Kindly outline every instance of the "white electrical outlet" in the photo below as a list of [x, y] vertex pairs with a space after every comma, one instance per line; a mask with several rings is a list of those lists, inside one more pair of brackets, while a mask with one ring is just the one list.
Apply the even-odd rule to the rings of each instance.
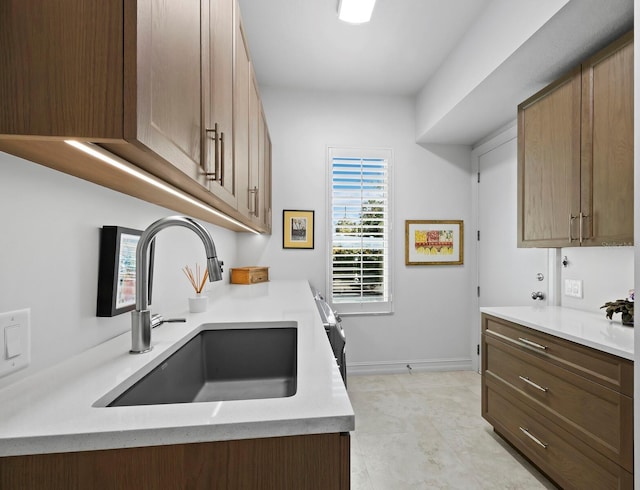
[[577, 298], [583, 298], [583, 281], [575, 279], [565, 279], [564, 284], [564, 295], [567, 296]]
[[30, 362], [31, 347], [30, 342], [30, 309], [23, 309], [4, 313], [0, 313], [0, 377], [5, 376], [13, 372], [28, 366]]

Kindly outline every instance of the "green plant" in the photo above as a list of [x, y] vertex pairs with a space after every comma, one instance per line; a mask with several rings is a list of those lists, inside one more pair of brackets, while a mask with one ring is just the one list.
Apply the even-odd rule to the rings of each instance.
[[599, 308], [606, 308], [606, 317], [611, 319], [614, 313], [622, 313], [622, 323], [633, 323], [634, 317], [634, 302], [627, 299], [619, 299], [611, 302], [607, 302]]

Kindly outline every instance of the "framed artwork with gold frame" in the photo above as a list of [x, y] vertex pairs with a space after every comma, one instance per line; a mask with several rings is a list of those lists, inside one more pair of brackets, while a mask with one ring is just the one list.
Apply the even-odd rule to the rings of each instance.
[[283, 248], [288, 249], [314, 249], [314, 210], [283, 210]]
[[463, 220], [405, 220], [405, 265], [462, 265], [464, 260], [463, 231]]

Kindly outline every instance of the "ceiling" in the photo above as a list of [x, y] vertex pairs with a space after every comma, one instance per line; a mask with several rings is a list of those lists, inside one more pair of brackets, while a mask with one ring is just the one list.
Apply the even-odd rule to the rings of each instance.
[[[239, 0], [241, 11], [258, 82], [262, 86], [294, 89], [413, 96], [418, 95], [445, 65], [488, 8], [509, 0], [377, 0], [371, 22], [363, 25], [349, 25], [337, 20], [337, 0]], [[417, 141], [425, 143], [472, 144], [513, 120], [517, 104], [591, 53], [633, 27], [633, 0], [536, 0], [542, 3], [564, 5], [557, 13], [497, 67], [493, 69], [470, 91], [451, 104], [451, 108], [428, 129], [417, 128]], [[478, 49], [482, 48], [482, 39], [478, 39]]]
[[241, 12], [258, 80], [261, 85], [304, 89], [411, 95], [415, 94], [443, 61], [490, 0], [377, 0], [371, 22], [352, 26], [337, 19], [337, 0], [240, 0]]

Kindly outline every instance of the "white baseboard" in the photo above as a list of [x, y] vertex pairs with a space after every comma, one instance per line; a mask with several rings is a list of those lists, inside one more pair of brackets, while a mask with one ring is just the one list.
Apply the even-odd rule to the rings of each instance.
[[397, 361], [363, 362], [347, 363], [347, 371], [348, 375], [396, 374], [406, 373], [409, 372], [407, 365], [411, 367], [411, 372], [442, 371], [448, 371], [473, 370], [472, 360], [467, 358], [462, 358], [458, 359], [417, 360]]

